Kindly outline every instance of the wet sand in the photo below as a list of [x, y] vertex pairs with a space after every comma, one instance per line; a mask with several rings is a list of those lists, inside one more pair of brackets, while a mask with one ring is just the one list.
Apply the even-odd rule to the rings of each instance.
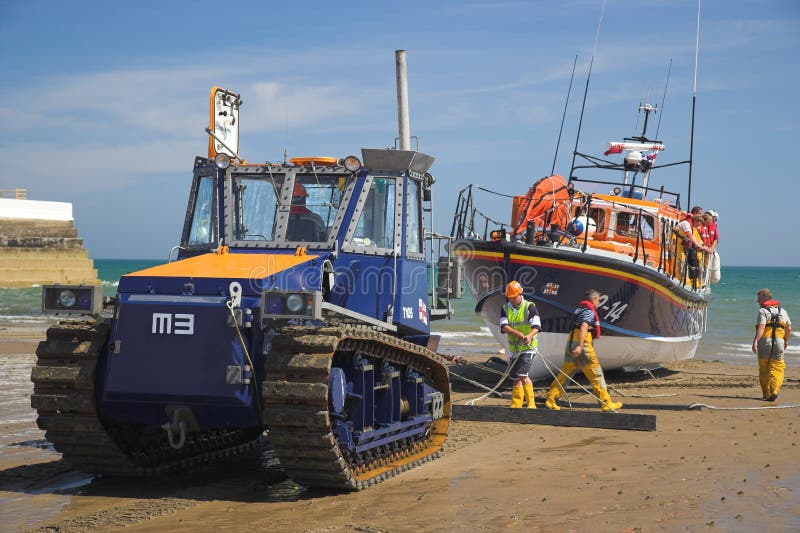
[[[800, 530], [800, 417], [800, 381], [800, 369], [791, 367], [777, 403], [760, 401], [756, 367], [696, 361], [673, 364], [651, 374], [608, 374], [614, 397], [625, 401], [624, 411], [656, 415], [656, 432], [454, 421], [443, 457], [363, 492], [341, 494], [300, 488], [286, 478], [268, 452], [187, 474], [152, 480], [96, 479], [70, 469], [44, 439], [29, 405], [35, 336], [20, 339], [0, 336], [0, 531], [229, 531], [252, 530], [297, 532], [500, 531], [783, 531]], [[454, 401], [459, 404], [482, 393], [454, 378]], [[473, 367], [458, 366], [453, 371], [489, 382], [497, 378]], [[568, 396], [578, 409], [595, 409], [587, 395], [577, 390]], [[687, 409], [695, 402], [734, 410]], [[536, 383], [537, 397], [543, 399], [547, 383]], [[486, 405], [507, 403], [495, 398], [483, 401]]]

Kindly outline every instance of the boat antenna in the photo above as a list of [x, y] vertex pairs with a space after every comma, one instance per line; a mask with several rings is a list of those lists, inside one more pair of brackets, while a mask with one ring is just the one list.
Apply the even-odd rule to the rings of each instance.
[[658, 134], [659, 136], [661, 118], [663, 115], [666, 96], [668, 89], [669, 80], [670, 80], [672, 62], [672, 58], [670, 58], [666, 80], [664, 93], [662, 96], [662, 102], [661, 102], [659, 118], [657, 124], [655, 139], [659, 139]]
[[576, 137], [575, 147], [573, 153], [573, 157], [568, 182], [572, 181], [572, 176], [575, 165], [580, 135], [582, 127], [582, 123], [586, 102], [593, 63], [595, 56], [605, 8], [605, 0], [603, 0], [592, 54], [586, 81], [579, 121]]
[[692, 170], [693, 168], [693, 147], [695, 120], [696, 97], [697, 87], [697, 78], [699, 47], [700, 23], [700, 14], [701, 0], [698, 0], [697, 7], [696, 47], [695, 54], [694, 75], [692, 101], [691, 129], [690, 140], [689, 169], [688, 184], [687, 207], [691, 207]]
[[571, 92], [578, 55], [576, 54], [573, 64], [572, 72], [567, 95], [565, 102], [564, 110], [562, 116], [561, 126], [559, 132], [553, 163], [550, 175], [554, 174], [555, 167], [562, 134], [563, 130], [566, 113]]

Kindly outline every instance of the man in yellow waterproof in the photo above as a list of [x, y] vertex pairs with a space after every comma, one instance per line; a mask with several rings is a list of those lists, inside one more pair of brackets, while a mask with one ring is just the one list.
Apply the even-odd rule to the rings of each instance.
[[769, 289], [762, 289], [757, 292], [757, 299], [760, 306], [757, 320], [755, 336], [753, 342], [752, 351], [757, 354], [759, 367], [759, 380], [764, 400], [772, 402], [777, 398], [784, 379], [785, 362], [783, 356], [788, 344], [791, 333], [791, 322], [788, 314], [773, 297]]
[[528, 408], [536, 408], [534, 401], [533, 386], [529, 374], [534, 353], [538, 345], [537, 335], [541, 328], [541, 323], [537, 308], [534, 303], [526, 300], [523, 296], [523, 288], [519, 282], [512, 281], [507, 284], [505, 294], [508, 300], [502, 307], [500, 319], [500, 331], [508, 335], [511, 369], [509, 375], [514, 378], [511, 408], [522, 408], [524, 398]]
[[616, 411], [622, 407], [622, 402], [612, 402], [608, 392], [603, 372], [593, 347], [593, 339], [600, 338], [600, 325], [599, 316], [596, 309], [599, 304], [600, 292], [590, 288], [585, 294], [584, 298], [574, 312], [569, 339], [565, 352], [565, 360], [560, 372], [551, 384], [546, 400], [545, 405], [548, 409], [560, 410], [556, 400], [564, 393], [563, 384], [580, 369], [592, 385], [595, 396], [599, 399], [600, 406], [603, 411]]

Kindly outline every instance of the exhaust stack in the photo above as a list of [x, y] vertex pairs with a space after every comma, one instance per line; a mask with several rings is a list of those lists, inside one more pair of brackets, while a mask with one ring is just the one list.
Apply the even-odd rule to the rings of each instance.
[[398, 106], [399, 150], [410, 150], [410, 128], [409, 123], [408, 100], [407, 68], [406, 63], [406, 50], [395, 50], [396, 64], [397, 94]]

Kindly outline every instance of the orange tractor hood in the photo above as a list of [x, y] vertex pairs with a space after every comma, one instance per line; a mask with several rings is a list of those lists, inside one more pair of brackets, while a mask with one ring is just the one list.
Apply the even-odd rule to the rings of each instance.
[[249, 279], [260, 279], [280, 272], [315, 259], [317, 255], [263, 254], [209, 253], [153, 267], [127, 274], [131, 277], [174, 277]]

